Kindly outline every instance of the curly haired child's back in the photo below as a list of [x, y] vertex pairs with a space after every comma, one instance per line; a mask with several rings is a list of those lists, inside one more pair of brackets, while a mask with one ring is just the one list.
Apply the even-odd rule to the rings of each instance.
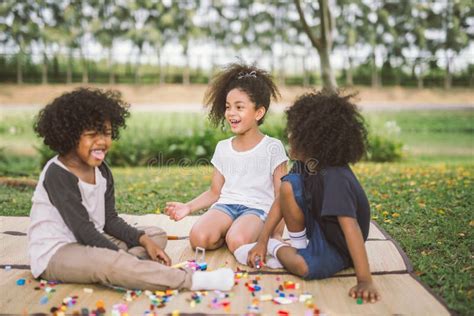
[[[349, 292], [352, 297], [360, 297], [367, 301], [374, 302], [380, 298], [377, 290], [373, 284], [364, 243], [368, 235], [370, 219], [370, 206], [364, 190], [349, 165], [360, 160], [365, 153], [367, 132], [363, 118], [354, 104], [350, 100], [351, 96], [343, 96], [337, 93], [312, 92], [301, 96], [287, 111], [287, 130], [290, 147], [290, 156], [297, 161], [288, 175], [282, 178], [281, 193], [281, 213], [277, 215], [285, 219], [291, 240], [291, 247], [281, 242], [270, 239], [268, 243], [268, 251], [279, 260], [286, 269], [295, 274], [308, 279], [320, 279], [329, 277], [346, 267], [354, 266], [358, 282]], [[249, 254], [249, 260], [252, 265], [256, 253], [267, 247], [263, 235], [255, 247]], [[266, 231], [272, 230], [270, 226]]]

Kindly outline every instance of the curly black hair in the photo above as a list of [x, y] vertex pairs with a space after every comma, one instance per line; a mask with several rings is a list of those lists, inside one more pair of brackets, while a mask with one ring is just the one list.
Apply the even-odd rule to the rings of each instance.
[[71, 92], [65, 93], [55, 99], [41, 110], [35, 120], [34, 125], [34, 130], [39, 137], [43, 138], [44, 143], [54, 151], [62, 155], [66, 154], [77, 147], [81, 134], [88, 129], [103, 131], [105, 121], [109, 120], [112, 126], [112, 139], [118, 139], [119, 135], [119, 128], [126, 128], [125, 121], [130, 114], [128, 109], [130, 105], [122, 100], [120, 92], [111, 90], [103, 91], [103, 90], [88, 88], [79, 88]]
[[286, 110], [287, 120], [286, 130], [292, 151], [303, 157], [306, 161], [311, 160], [317, 163], [317, 169], [334, 166], [343, 166], [349, 163], [354, 163], [360, 160], [366, 152], [367, 144], [367, 130], [364, 118], [358, 110], [356, 105], [351, 102], [354, 95], [344, 95], [340, 92], [317, 92], [313, 91], [300, 96], [291, 107]]
[[[225, 121], [226, 99], [229, 92], [236, 88], [246, 93], [254, 104], [255, 103], [257, 109], [263, 106], [267, 112], [270, 104], [271, 98], [276, 101], [280, 96], [277, 86], [274, 83], [270, 74], [263, 70], [258, 68], [254, 65], [247, 65], [243, 63], [232, 63], [224, 68], [213, 80], [204, 97], [204, 104], [210, 106], [209, 119], [214, 126], [223, 125]], [[259, 126], [264, 120], [264, 116], [258, 122]]]

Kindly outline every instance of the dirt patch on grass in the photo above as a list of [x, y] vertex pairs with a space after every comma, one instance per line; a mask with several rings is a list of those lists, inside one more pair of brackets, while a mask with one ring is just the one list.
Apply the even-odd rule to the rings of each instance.
[[0, 176], [0, 185], [4, 185], [12, 187], [18, 187], [35, 188], [37, 184], [37, 180], [26, 178], [16, 178], [6, 177]]
[[[474, 90], [457, 88], [449, 90], [439, 89], [424, 89], [393, 87], [383, 88], [354, 87], [345, 91], [350, 92], [359, 92], [358, 103], [365, 105], [375, 104], [386, 105], [411, 106], [419, 104], [466, 106], [474, 106]], [[124, 99], [134, 105], [151, 105], [155, 106], [168, 105], [201, 105], [207, 85], [118, 85], [88, 85], [92, 87], [107, 89], [116, 89], [122, 92]], [[0, 85], [0, 106], [33, 105], [42, 106], [63, 93], [84, 86], [80, 84], [68, 85]], [[285, 106], [289, 105], [302, 93], [310, 91], [310, 88], [296, 87], [280, 87], [282, 98], [278, 103]]]

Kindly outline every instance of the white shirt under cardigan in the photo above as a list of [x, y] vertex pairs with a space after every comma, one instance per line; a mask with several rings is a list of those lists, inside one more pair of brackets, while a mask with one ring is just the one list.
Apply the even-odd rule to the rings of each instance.
[[[77, 242], [77, 241], [71, 230], [67, 227], [56, 207], [52, 205], [44, 185], [45, 174], [51, 164], [54, 163], [67, 170], [66, 166], [60, 162], [57, 156], [48, 161], [42, 171], [32, 199], [32, 207], [30, 215], [31, 222], [28, 231], [28, 251], [30, 264], [32, 273], [35, 278], [40, 276], [46, 268], [51, 258], [59, 248], [69, 243]], [[89, 217], [98, 231], [102, 233], [105, 223], [104, 197], [107, 187], [107, 182], [97, 167], [95, 173], [96, 184], [94, 185], [79, 180], [78, 184], [82, 199], [82, 203], [89, 213]]]
[[219, 142], [216, 147], [213, 157], [211, 161], [215, 168], [224, 176], [225, 180], [219, 199], [216, 203], [227, 204], [241, 204], [251, 208], [258, 208], [268, 213], [275, 198], [274, 190], [273, 175], [275, 170], [279, 165], [288, 160], [285, 150], [281, 141], [277, 139], [265, 135], [263, 139], [255, 146], [251, 150], [240, 152], [233, 149], [232, 142], [233, 137]]

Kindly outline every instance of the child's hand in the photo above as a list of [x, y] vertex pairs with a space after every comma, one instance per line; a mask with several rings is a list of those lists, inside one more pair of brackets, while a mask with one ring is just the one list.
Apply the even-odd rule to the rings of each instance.
[[260, 261], [260, 265], [267, 263], [265, 261], [267, 249], [267, 245], [265, 243], [257, 242], [257, 244], [248, 252], [247, 265], [253, 268], [257, 267], [256, 266], [256, 264], [257, 256]]
[[165, 211], [168, 216], [173, 220], [178, 221], [185, 217], [186, 216], [191, 213], [191, 209], [190, 208], [187, 204], [178, 202], [167, 202], [165, 207]]
[[145, 234], [143, 235], [142, 235], [140, 239], [140, 243], [146, 250], [149, 256], [153, 261], [157, 261], [166, 265], [169, 266], [171, 265], [171, 260], [164, 250]]
[[373, 283], [374, 282], [358, 282], [358, 284], [350, 289], [349, 294], [353, 299], [362, 298], [364, 301], [364, 303], [371, 302], [369, 303], [374, 303], [379, 300], [381, 299], [381, 297]]

